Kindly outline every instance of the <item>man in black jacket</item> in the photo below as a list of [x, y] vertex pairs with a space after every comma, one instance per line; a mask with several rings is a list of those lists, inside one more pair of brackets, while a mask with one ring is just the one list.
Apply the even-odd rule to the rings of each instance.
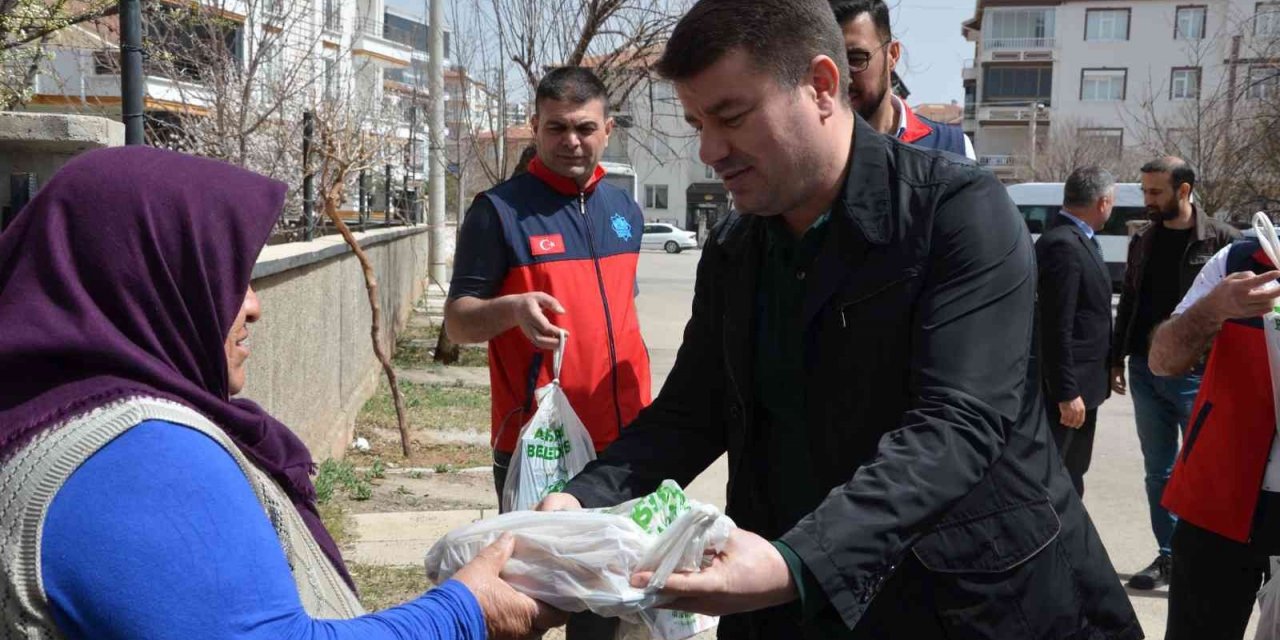
[[671, 577], [664, 590], [679, 609], [722, 615], [721, 638], [843, 638], [1040, 640], [1141, 638], [1141, 631], [1105, 551], [1051, 444], [1033, 359], [1035, 274], [1032, 243], [1016, 210], [995, 177], [963, 158], [906, 144], [875, 132], [849, 108], [842, 37], [825, 0], [700, 0], [675, 28], [658, 67], [675, 85], [687, 118], [700, 133], [700, 157], [724, 178], [738, 209], [708, 242], [699, 264], [692, 313], [676, 363], [661, 394], [598, 460], [540, 508], [555, 509], [608, 506], [653, 491], [665, 477], [686, 484], [727, 450], [730, 470], [726, 509], [739, 526], [707, 571]]
[[[1131, 576], [1127, 586], [1146, 591], [1168, 583], [1172, 566], [1172, 538], [1177, 518], [1161, 504], [1179, 449], [1179, 437], [1189, 427], [1190, 413], [1201, 383], [1202, 367], [1197, 366], [1179, 376], [1155, 376], [1147, 362], [1153, 329], [1169, 317], [1210, 258], [1241, 235], [1236, 229], [1207, 215], [1192, 200], [1196, 172], [1183, 160], [1171, 156], [1151, 161], [1142, 167], [1142, 184], [1147, 213], [1152, 222], [1131, 238], [1123, 286], [1117, 310], [1110, 359], [1113, 392], [1124, 395], [1131, 386], [1136, 426], [1144, 461], [1144, 482], [1149, 504], [1149, 517], [1159, 553], [1151, 564]], [[1125, 358], [1128, 358], [1128, 382], [1125, 376]]]
[[1047, 410], [1053, 436], [1076, 491], [1083, 497], [1083, 476], [1089, 467], [1096, 427], [1097, 409], [1109, 395], [1108, 360], [1111, 332], [1111, 280], [1095, 234], [1106, 224], [1113, 207], [1115, 180], [1107, 170], [1096, 167], [1082, 167], [1074, 171], [1064, 184], [1064, 206], [1035, 245], [1039, 274], [1039, 316]]

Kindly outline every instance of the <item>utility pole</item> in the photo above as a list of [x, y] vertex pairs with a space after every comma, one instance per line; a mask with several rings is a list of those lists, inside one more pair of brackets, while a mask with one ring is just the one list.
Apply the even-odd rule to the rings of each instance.
[[429, 130], [429, 197], [430, 206], [428, 222], [429, 246], [429, 280], [442, 288], [447, 286], [444, 250], [445, 244], [445, 188], [444, 107], [444, 85], [443, 68], [444, 58], [443, 35], [443, 10], [444, 0], [428, 0], [430, 16], [429, 31], [429, 88], [431, 107]]
[[128, 145], [144, 145], [144, 99], [142, 57], [142, 31], [141, 0], [119, 0], [122, 118], [125, 128], [125, 140]]

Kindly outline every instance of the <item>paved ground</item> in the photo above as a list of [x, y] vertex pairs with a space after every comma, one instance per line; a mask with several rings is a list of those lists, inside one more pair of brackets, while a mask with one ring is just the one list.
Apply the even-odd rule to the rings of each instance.
[[[1092, 468], [1086, 477], [1086, 503], [1121, 579], [1146, 566], [1155, 556], [1142, 481], [1142, 459], [1134, 428], [1132, 403], [1128, 397], [1115, 397], [1101, 408]], [[638, 305], [643, 329], [652, 359], [655, 389], [660, 388], [675, 358], [690, 311], [695, 268], [700, 253], [696, 251], [679, 254], [645, 253], [641, 256]], [[358, 561], [394, 564], [419, 564], [423, 553], [445, 530], [494, 513], [487, 503], [477, 503], [476, 508], [428, 514], [367, 514], [355, 516], [361, 541], [352, 552]], [[1163, 589], [1152, 592], [1130, 592], [1130, 597], [1148, 638], [1163, 638], [1168, 592]], [[690, 492], [695, 498], [723, 506], [727, 471], [722, 459], [691, 485]]]

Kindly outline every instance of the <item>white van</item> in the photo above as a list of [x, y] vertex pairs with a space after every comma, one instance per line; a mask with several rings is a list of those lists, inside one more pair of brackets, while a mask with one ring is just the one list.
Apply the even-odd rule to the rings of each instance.
[[[1115, 189], [1115, 203], [1111, 216], [1105, 226], [1097, 235], [1106, 262], [1110, 271], [1114, 288], [1118, 291], [1122, 285], [1130, 236], [1131, 222], [1142, 222], [1148, 220], [1140, 183], [1117, 183]], [[1006, 186], [1007, 192], [1022, 214], [1033, 239], [1037, 239], [1062, 206], [1064, 183], [1023, 183]]]

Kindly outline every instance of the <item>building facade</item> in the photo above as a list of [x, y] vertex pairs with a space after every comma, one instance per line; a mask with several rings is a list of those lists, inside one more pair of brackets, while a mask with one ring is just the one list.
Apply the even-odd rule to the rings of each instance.
[[1026, 181], [1040, 176], [1055, 155], [1119, 159], [1170, 147], [1169, 138], [1188, 133], [1182, 128], [1195, 126], [1196, 110], [1244, 108], [1240, 104], [1275, 92], [1275, 41], [1280, 35], [1280, 3], [1249, 0], [1065, 0], [1057, 3], [1020, 0], [978, 0], [974, 16], [962, 24], [963, 33], [974, 45], [974, 56], [963, 69], [965, 92], [964, 129], [972, 136], [979, 161], [1007, 181]]

